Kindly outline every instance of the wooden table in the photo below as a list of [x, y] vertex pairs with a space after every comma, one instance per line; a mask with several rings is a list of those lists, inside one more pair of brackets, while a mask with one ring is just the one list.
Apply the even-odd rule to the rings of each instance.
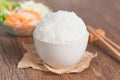
[[[19, 69], [16, 67], [18, 62], [22, 57], [24, 52], [22, 48], [19, 45], [21, 40], [25, 41], [29, 41], [32, 40], [28, 37], [18, 37], [10, 35], [3, 30], [1, 26], [0, 29], [0, 80], [120, 80], [120, 63], [116, 61], [111, 57], [108, 55], [106, 54], [111, 53], [103, 44], [99, 45], [96, 44], [100, 43], [102, 43], [98, 41], [91, 45], [90, 43], [88, 46], [88, 50], [94, 53], [97, 52], [98, 54], [98, 56], [91, 61], [90, 67], [81, 73], [76, 74], [72, 74], [56, 75], [57, 74], [43, 72], [31, 69], [32, 68], [26, 69]], [[85, 22], [87, 24], [89, 24], [95, 27], [95, 28], [99, 28], [97, 27], [104, 29], [107, 33], [107, 37], [108, 37], [119, 45], [120, 45], [120, 0], [39, 0], [48, 6], [55, 11], [59, 10], [59, 9], [63, 10], [67, 10], [76, 12]]]

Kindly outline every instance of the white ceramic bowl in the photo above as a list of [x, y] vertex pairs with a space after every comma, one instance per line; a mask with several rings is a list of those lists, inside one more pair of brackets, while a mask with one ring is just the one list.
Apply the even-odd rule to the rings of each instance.
[[83, 38], [74, 42], [65, 44], [58, 44], [50, 43], [42, 41], [39, 40], [34, 37], [34, 41], [36, 49], [38, 53], [38, 54], [43, 61], [49, 65], [55, 68], [65, 68], [69, 67], [74, 64], [75, 64], [80, 60], [84, 53], [87, 46], [89, 34], [88, 32]]

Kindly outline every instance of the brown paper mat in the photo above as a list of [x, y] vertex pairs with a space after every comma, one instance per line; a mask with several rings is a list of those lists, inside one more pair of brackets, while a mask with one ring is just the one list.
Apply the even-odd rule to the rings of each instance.
[[83, 56], [81, 60], [76, 64], [68, 68], [59, 69], [55, 69], [44, 63], [39, 57], [36, 51], [33, 43], [22, 43], [23, 48], [27, 51], [19, 62], [17, 67], [20, 68], [27, 68], [31, 67], [31, 68], [43, 71], [49, 71], [57, 74], [70, 73], [76, 73], [81, 72], [87, 68], [89, 67], [90, 63], [90, 62], [93, 58], [97, 56], [97, 54], [95, 54], [95, 55], [90, 52], [86, 51]]

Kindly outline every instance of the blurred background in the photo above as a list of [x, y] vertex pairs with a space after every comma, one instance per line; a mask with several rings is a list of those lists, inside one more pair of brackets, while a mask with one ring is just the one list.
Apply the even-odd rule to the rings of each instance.
[[[74, 11], [78, 15], [84, 20], [86, 24], [94, 25], [94, 27], [99, 27], [103, 29], [109, 33], [108, 37], [112, 36], [111, 40], [116, 41], [119, 43], [117, 44], [120, 44], [119, 39], [118, 37], [117, 39], [117, 34], [119, 34], [120, 28], [119, 29], [120, 22], [119, 24], [120, 18], [119, 13], [120, 15], [120, 1], [118, 0], [35, 0], [33, 1], [39, 2], [39, 1], [46, 5], [47, 6], [53, 11], [62, 10]], [[24, 0], [9, 0], [12, 1], [26, 1]], [[30, 0], [25, 0], [28, 1]]]
[[[5, 17], [3, 13], [4, 8], [3, 7], [3, 3], [7, 4], [9, 3], [5, 2], [6, 0], [0, 0], [0, 20], [2, 20], [0, 23], [0, 69], [1, 67], [0, 74], [0, 80], [74, 80], [72, 79], [79, 80], [120, 80], [120, 66], [119, 62], [115, 61], [112, 57], [107, 55], [107, 53], [111, 53], [111, 51], [109, 50], [102, 44], [98, 41], [98, 42], [91, 45], [90, 43], [88, 46], [88, 50], [94, 53], [96, 53], [97, 51], [98, 55], [97, 58], [93, 59], [93, 61], [91, 63], [90, 68], [79, 74], [72, 74], [58, 75], [52, 74], [30, 69], [18, 69], [16, 66], [22, 57], [25, 52], [21, 46], [21, 42], [24, 41], [33, 41], [32, 36], [32, 31], [34, 30], [35, 26], [28, 25], [22, 28], [17, 27], [13, 27], [13, 25], [7, 25], [2, 23], [4, 23], [3, 19]], [[56, 12], [54, 11], [63, 10], [74, 11], [76, 14], [82, 18], [86, 25], [90, 25], [94, 27], [95, 28], [99, 28], [103, 29], [106, 33], [106, 36], [114, 42], [120, 46], [120, 0], [33, 0], [37, 3], [40, 2], [44, 4], [48, 9], [50, 11]], [[8, 0], [10, 2], [21, 2], [28, 1], [30, 0]], [[8, 23], [15, 23], [18, 21], [14, 20], [13, 21], [8, 19]], [[37, 16], [35, 15], [34, 14], [34, 10], [33, 12], [29, 11], [26, 12], [30, 12], [32, 15]], [[43, 9], [40, 9], [41, 13], [43, 12]], [[13, 18], [12, 19], [16, 16], [13, 16], [9, 18]], [[38, 10], [41, 7], [37, 7]], [[40, 20], [42, 17], [44, 16], [40, 16]], [[17, 10], [20, 9], [19, 7]], [[37, 20], [39, 19], [34, 18]], [[22, 35], [18, 35], [21, 34], [22, 32]], [[98, 44], [99, 42], [99, 45], [95, 45]], [[18, 14], [17, 18], [19, 16]], [[24, 34], [28, 33], [27, 34], [27, 35]]]

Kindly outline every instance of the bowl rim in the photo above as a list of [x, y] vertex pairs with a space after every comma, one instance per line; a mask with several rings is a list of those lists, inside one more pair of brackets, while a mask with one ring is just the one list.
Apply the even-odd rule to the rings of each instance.
[[34, 43], [35, 41], [35, 39], [43, 43], [47, 44], [60, 45], [61, 45], [74, 44], [79, 42], [79, 40], [82, 40], [86, 37], [90, 38], [89, 37], [89, 33], [86, 29], [86, 34], [81, 38], [73, 41], [65, 42], [67, 43], [63, 42], [56, 42], [58, 43], [54, 42], [49, 42], [41, 40], [40, 40], [33, 35]]

